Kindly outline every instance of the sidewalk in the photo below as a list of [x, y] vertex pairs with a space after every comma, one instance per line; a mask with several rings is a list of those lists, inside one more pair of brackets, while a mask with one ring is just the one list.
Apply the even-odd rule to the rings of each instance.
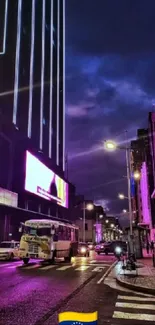
[[118, 284], [127, 288], [133, 290], [146, 293], [155, 295], [155, 267], [153, 267], [153, 265], [152, 254], [146, 255], [148, 254], [143, 254], [144, 258], [139, 260], [138, 261], [138, 265], [137, 272], [135, 271], [127, 271], [122, 270], [122, 262], [119, 262], [117, 268], [115, 271], [116, 280]]

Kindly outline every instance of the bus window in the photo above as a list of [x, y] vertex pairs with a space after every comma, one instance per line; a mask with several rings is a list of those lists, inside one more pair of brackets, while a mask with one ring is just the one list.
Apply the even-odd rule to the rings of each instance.
[[58, 230], [58, 240], [63, 240], [63, 227], [59, 225]]
[[75, 241], [78, 241], [78, 229], [75, 229]]
[[70, 241], [71, 239], [71, 228], [70, 227], [66, 227], [66, 240]]
[[75, 239], [74, 232], [75, 230], [72, 228], [71, 229], [71, 241], [74, 242], [75, 241], [74, 237]]

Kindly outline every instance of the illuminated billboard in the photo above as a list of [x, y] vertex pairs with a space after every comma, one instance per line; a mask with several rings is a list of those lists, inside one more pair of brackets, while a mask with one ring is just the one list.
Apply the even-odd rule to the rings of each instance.
[[26, 151], [26, 165], [25, 186], [25, 190], [27, 191], [43, 198], [50, 201], [54, 201], [59, 205], [68, 208], [68, 184], [51, 170], [46, 166], [38, 159], [30, 153], [31, 152]]

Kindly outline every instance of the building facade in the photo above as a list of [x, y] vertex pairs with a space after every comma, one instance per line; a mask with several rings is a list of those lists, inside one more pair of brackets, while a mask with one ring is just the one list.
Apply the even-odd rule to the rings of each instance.
[[0, 101], [1, 131], [11, 137], [12, 127], [21, 132], [23, 137], [31, 139], [34, 147], [40, 151], [47, 157], [51, 158], [55, 165], [60, 167], [61, 170], [65, 171], [65, 0], [17, 0], [13, 1], [7, 0], [0, 1], [0, 20], [1, 24], [0, 33], [0, 69], [1, 73], [0, 80]]
[[[37, 213], [37, 217], [54, 216], [69, 219], [71, 216], [71, 210], [74, 205], [75, 187], [65, 179], [65, 0], [1, 0], [0, 5], [0, 117], [0, 183], [1, 191], [9, 190], [18, 194], [18, 209], [22, 209], [18, 214], [18, 222], [22, 215], [25, 218], [32, 217], [33, 212]], [[25, 190], [27, 163], [27, 152], [32, 155], [34, 160], [38, 159], [30, 176], [32, 184], [36, 178], [38, 181], [37, 188], [42, 187], [42, 194], [38, 196], [34, 190], [30, 189]], [[1, 217], [2, 224], [4, 223], [3, 216], [10, 222], [7, 228], [11, 227], [13, 230], [15, 224], [13, 215], [17, 215], [17, 211], [13, 211], [14, 207], [10, 210], [6, 206], [2, 207], [0, 201]], [[52, 176], [50, 182], [54, 182], [53, 189], [56, 192], [54, 201], [47, 200], [50, 189], [40, 185], [41, 179], [46, 178], [48, 173]], [[68, 205], [60, 204], [60, 200], [64, 195], [68, 197]], [[44, 169], [44, 175], [42, 175], [40, 167]], [[54, 181], [51, 180], [54, 174]]]
[[154, 163], [154, 135], [153, 137], [154, 131], [154, 121], [153, 121], [155, 117], [154, 113], [149, 113], [149, 118], [148, 129], [141, 129], [137, 131], [137, 140], [131, 142], [132, 156], [133, 157], [132, 166], [134, 170], [138, 170], [140, 173], [140, 179], [135, 182], [135, 197], [134, 199], [136, 203], [135, 207], [136, 209], [136, 216], [133, 210], [133, 216], [135, 217], [134, 221], [150, 231], [150, 237], [155, 240], [153, 233], [154, 233], [155, 217], [155, 201], [151, 198], [153, 194], [154, 186], [154, 170], [155, 172]]

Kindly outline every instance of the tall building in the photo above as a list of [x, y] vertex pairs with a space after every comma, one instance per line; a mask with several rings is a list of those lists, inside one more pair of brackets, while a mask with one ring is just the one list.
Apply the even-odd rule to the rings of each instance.
[[149, 124], [148, 129], [139, 129], [137, 132], [137, 140], [131, 142], [132, 156], [133, 159], [132, 164], [134, 170], [139, 170], [140, 174], [140, 180], [135, 182], [135, 193], [134, 202], [136, 202], [135, 208], [136, 210], [135, 221], [142, 225], [150, 230], [150, 234], [152, 239], [154, 238], [153, 231], [155, 223], [154, 219], [155, 217], [155, 204], [151, 197], [153, 192], [154, 186], [154, 173], [153, 168], [154, 164], [153, 151], [152, 149], [154, 145], [152, 141], [154, 139], [152, 131], [152, 117], [151, 119], [153, 113], [149, 113]]
[[51, 158], [54, 164], [64, 171], [65, 169], [65, 0], [0, 0], [0, 72], [0, 130], [11, 137], [11, 129], [13, 127], [21, 133], [23, 137], [31, 139], [34, 148], [40, 150], [47, 157]]
[[[71, 217], [71, 209], [74, 205], [75, 187], [65, 179], [65, 0], [0, 0], [0, 121], [0, 230], [0, 240], [4, 239], [1, 235], [5, 234], [5, 239], [8, 239], [8, 233], [16, 234], [20, 221], [24, 221], [28, 218], [40, 218], [50, 216], [68, 219]], [[12, 194], [5, 189], [18, 193], [18, 209], [15, 209]], [[16, 197], [14, 193], [14, 201], [17, 202]], [[8, 226], [3, 230], [4, 224]]]

